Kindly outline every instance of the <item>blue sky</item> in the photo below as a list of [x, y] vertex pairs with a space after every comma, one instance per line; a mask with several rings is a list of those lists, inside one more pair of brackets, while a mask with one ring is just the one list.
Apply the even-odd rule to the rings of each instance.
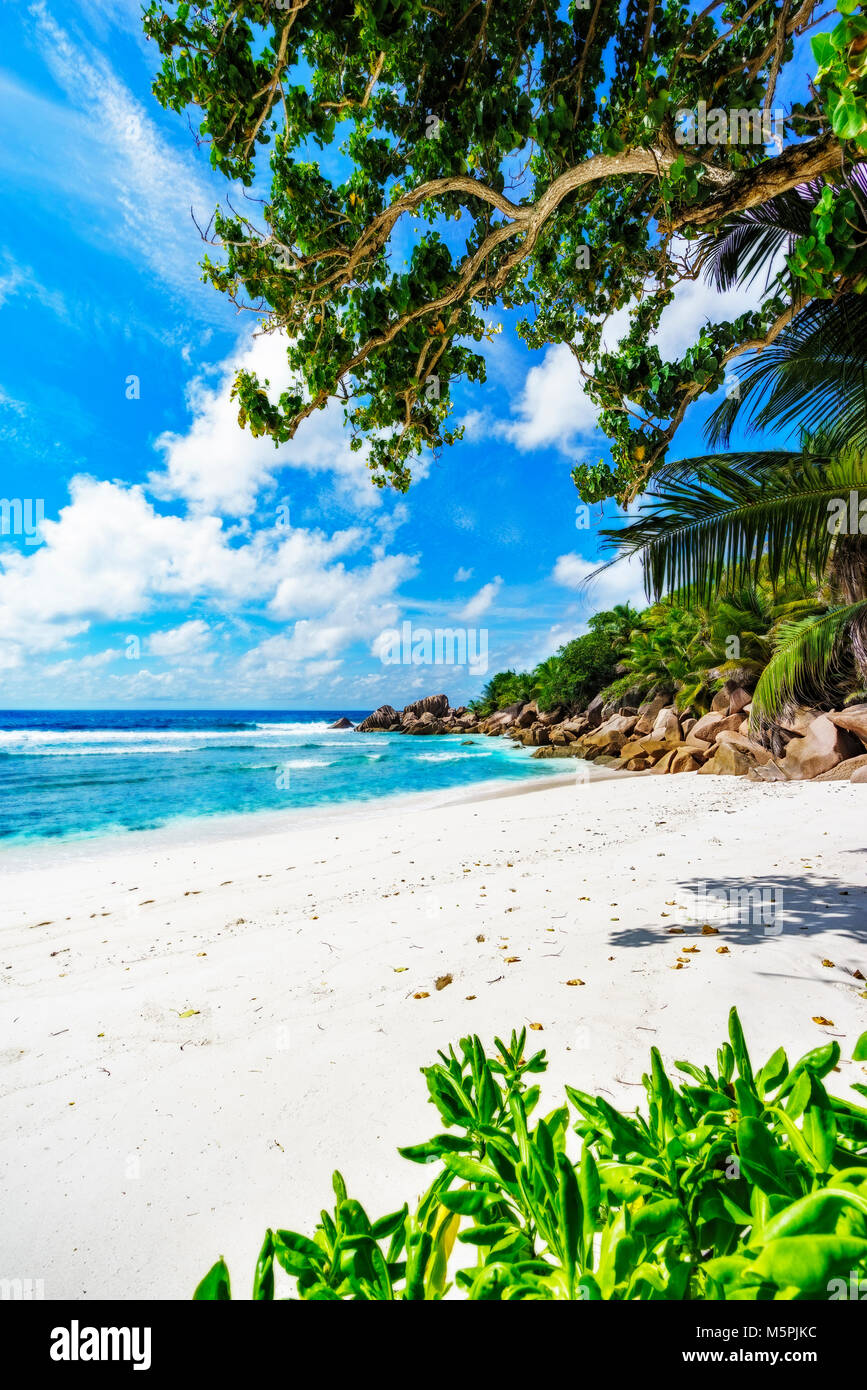
[[[467, 440], [422, 465], [407, 497], [376, 491], [359, 455], [350, 452], [339, 406], [320, 413], [279, 449], [238, 429], [228, 389], [237, 366], [247, 362], [277, 385], [286, 363], [277, 337], [253, 337], [254, 323], [200, 281], [201, 242], [189, 209], [205, 224], [226, 186], [213, 177], [184, 120], [161, 110], [149, 92], [157, 55], [140, 34], [138, 0], [0, 0], [0, 161], [5, 215], [0, 233], [0, 442], [3, 498], [43, 503], [41, 534], [0, 539], [0, 706], [7, 708], [118, 707], [366, 708], [444, 689], [456, 703], [478, 693], [482, 681], [465, 668], [384, 665], [379, 656], [381, 633], [400, 626], [486, 628], [489, 671], [531, 665], [583, 630], [589, 613], [626, 598], [640, 603], [640, 574], [615, 568], [587, 592], [580, 587], [596, 555], [595, 528], [578, 529], [571, 466], [607, 452], [567, 348], [530, 353], [507, 328], [489, 346], [488, 383], [458, 390], [456, 418], [467, 423]], [[707, 317], [730, 318], [747, 306], [743, 292], [721, 298], [691, 283], [666, 311], [659, 339], [664, 356], [680, 352]], [[694, 407], [676, 442], [677, 454], [699, 452], [707, 401]]]

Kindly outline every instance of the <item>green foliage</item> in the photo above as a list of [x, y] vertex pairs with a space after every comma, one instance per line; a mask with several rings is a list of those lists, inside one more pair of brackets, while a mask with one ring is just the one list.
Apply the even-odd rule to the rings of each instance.
[[513, 669], [493, 675], [483, 688], [482, 695], [479, 700], [471, 702], [470, 708], [479, 715], [486, 715], [519, 702], [524, 703], [534, 698], [536, 691], [536, 685], [533, 673], [526, 672], [516, 673]]
[[658, 594], [677, 590], [691, 606], [714, 606], [729, 585], [755, 585], [763, 575], [778, 596], [795, 582], [816, 597], [778, 608], [772, 629], [773, 655], [767, 662], [753, 700], [751, 721], [774, 720], [786, 703], [801, 700], [817, 703], [843, 695], [867, 677], [867, 566], [861, 508], [867, 501], [867, 456], [853, 449], [828, 454], [819, 440], [806, 439], [800, 453], [772, 452], [721, 455], [670, 464], [640, 506], [639, 515], [621, 528], [603, 531], [603, 543], [622, 556], [641, 556], [649, 591]]
[[[772, 1300], [834, 1297], [832, 1281], [867, 1275], [867, 1109], [829, 1095], [823, 1084], [841, 1056], [836, 1041], [811, 1050], [791, 1067], [781, 1047], [757, 1072], [751, 1064], [736, 1010], [731, 1010], [728, 1037], [711, 1066], [675, 1063], [686, 1081], [671, 1079], [655, 1048], [645, 1077], [646, 1111], [624, 1114], [604, 1099], [567, 1086], [568, 1103], [536, 1119], [541, 1090], [533, 1080], [547, 1068], [544, 1051], [525, 1058], [526, 1030], [497, 1045], [496, 1057], [487, 1056], [478, 1037], [465, 1038], [423, 1071], [431, 1099], [446, 1129], [427, 1142], [399, 1150], [407, 1160], [436, 1168], [432, 1182], [413, 1213], [405, 1206], [375, 1221], [348, 1195], [342, 1176], [334, 1173], [335, 1206], [323, 1214], [312, 1239], [286, 1230], [268, 1230], [257, 1264], [253, 1297], [273, 1299], [275, 1264], [291, 1277], [298, 1300], [441, 1300], [450, 1289], [469, 1300]], [[195, 1291], [196, 1299], [229, 1298], [229, 1273], [220, 1259]], [[581, 1153], [571, 1156], [570, 1105]], [[867, 1056], [867, 1034], [856, 1044], [856, 1056]]]
[[[847, 167], [864, 146], [864, 19], [840, 0], [843, 19], [833, 34], [816, 36], [817, 94], [786, 118], [784, 149], [771, 156], [762, 141], [678, 144], [675, 122], [709, 96], [724, 111], [760, 110], [799, 77], [792, 35], [815, 23], [814, 7], [795, 12], [786, 0], [736, 0], [692, 14], [679, 0], [551, 7], [510, 0], [468, 6], [465, 0], [303, 0], [291, 5], [269, 0], [151, 0], [143, 23], [162, 60], [153, 89], [162, 106], [193, 117], [217, 172], [263, 196], [241, 207], [235, 197], [216, 213], [205, 276], [218, 290], [284, 333], [294, 385], [274, 399], [268, 384], [242, 372], [236, 383], [240, 423], [281, 443], [334, 395], [343, 398], [355, 448], [367, 443], [374, 483], [407, 489], [413, 456], [462, 437], [450, 420], [456, 383], [485, 381], [482, 341], [496, 329], [487, 316], [496, 304], [523, 314], [516, 331], [533, 348], [568, 342], [589, 371], [587, 387], [611, 444], [612, 462], [578, 467], [573, 475], [586, 498], [635, 495], [666, 450], [689, 401], [721, 384], [726, 356], [767, 335], [789, 302], [781, 282], [768, 284], [758, 308], [731, 321], [707, 322], [679, 361], [665, 362], [651, 340], [677, 284], [693, 275], [681, 244], [754, 204], [757, 168], [767, 197], [823, 176], [828, 180], [802, 245], [791, 255], [791, 275], [810, 296], [831, 297], [844, 279], [860, 288], [864, 266]], [[619, 309], [628, 312], [628, 328], [615, 352], [603, 349], [603, 323]]]
[[563, 645], [558, 651], [539, 695], [540, 709], [547, 710], [560, 706], [585, 706], [613, 677], [619, 658], [619, 648], [605, 632], [591, 628], [590, 632]]
[[494, 674], [484, 687], [480, 699], [472, 702], [470, 707], [478, 716], [485, 716], [516, 703], [537, 700], [541, 710], [585, 704], [612, 678], [621, 652], [640, 615], [628, 603], [593, 615], [588, 622], [590, 632], [562, 646], [557, 653], [545, 659], [531, 672], [517, 673], [511, 670]]

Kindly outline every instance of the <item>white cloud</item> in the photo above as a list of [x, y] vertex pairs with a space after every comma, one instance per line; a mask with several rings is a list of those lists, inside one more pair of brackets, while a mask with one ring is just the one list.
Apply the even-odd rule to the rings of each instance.
[[586, 395], [576, 360], [567, 345], [558, 344], [547, 349], [541, 363], [528, 371], [522, 392], [512, 411], [517, 418], [509, 422], [498, 422], [494, 430], [524, 451], [554, 446], [565, 452], [573, 448], [579, 440], [588, 438], [596, 432], [596, 408]]
[[645, 595], [641, 562], [637, 559], [626, 559], [603, 571], [594, 579], [589, 578], [599, 567], [599, 561], [588, 559], [573, 552], [558, 556], [551, 578], [554, 582], [568, 589], [580, 591], [593, 611], [608, 609], [616, 604], [631, 602], [637, 608], [646, 607], [648, 601]]
[[458, 583], [463, 583], [469, 581], [473, 575], [473, 569], [460, 566], [453, 576], [453, 582]]
[[173, 628], [155, 632], [150, 637], [148, 643], [149, 650], [153, 655], [171, 659], [192, 654], [199, 654], [209, 645], [211, 638], [210, 626], [203, 620], [194, 618]]
[[[185, 517], [159, 514], [140, 486], [128, 487], [79, 475], [70, 483], [70, 501], [55, 520], [46, 517], [40, 529], [45, 543], [28, 553], [10, 546], [0, 548], [0, 649], [8, 666], [25, 654], [61, 649], [96, 621], [134, 622], [157, 609], [193, 602], [210, 603], [219, 612], [251, 609], [278, 621], [295, 620], [294, 634], [274, 639], [285, 646], [262, 650], [292, 661], [326, 655], [333, 660], [343, 649], [393, 622], [397, 613], [396, 589], [416, 568], [416, 559], [407, 555], [378, 556], [368, 563], [345, 564], [345, 557], [362, 551], [371, 539], [360, 527], [333, 534], [275, 527], [259, 531], [242, 543], [225, 530], [219, 516], [196, 514]], [[201, 650], [209, 625], [198, 618], [154, 635], [150, 645], [154, 655], [179, 656]]]
[[503, 582], [501, 576], [496, 576], [494, 580], [484, 585], [466, 604], [460, 611], [458, 615], [459, 619], [466, 622], [472, 621], [484, 615], [490, 608], [494, 602], [502, 586]]
[[[336, 400], [301, 423], [294, 439], [276, 448], [271, 438], [256, 437], [238, 425], [238, 404], [230, 396], [237, 370], [246, 370], [269, 382], [272, 400], [292, 384], [283, 334], [261, 334], [216, 367], [194, 379], [187, 390], [187, 401], [193, 421], [185, 433], [164, 432], [155, 444], [164, 459], [164, 470], [150, 474], [149, 485], [157, 497], [185, 500], [196, 509], [242, 517], [251, 511], [260, 492], [273, 484], [278, 471], [287, 468], [332, 475], [356, 505], [372, 511], [381, 505], [382, 495], [371, 484], [367, 466], [368, 448], [353, 453], [341, 406]], [[416, 479], [425, 473], [421, 463], [413, 469]]]

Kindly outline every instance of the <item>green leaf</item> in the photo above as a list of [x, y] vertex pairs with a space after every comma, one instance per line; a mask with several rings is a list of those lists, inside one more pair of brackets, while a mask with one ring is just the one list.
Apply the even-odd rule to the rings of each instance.
[[827, 1235], [810, 1234], [771, 1241], [762, 1251], [755, 1263], [756, 1272], [781, 1288], [793, 1288], [805, 1292], [827, 1292], [828, 1281], [833, 1277], [848, 1273], [867, 1257], [867, 1240]]
[[194, 1301], [231, 1301], [229, 1270], [221, 1256], [196, 1288], [193, 1297]]
[[273, 1270], [274, 1254], [274, 1244], [272, 1230], [268, 1229], [258, 1257], [256, 1268], [254, 1273], [253, 1292], [252, 1296], [254, 1301], [272, 1301], [274, 1296], [274, 1274]]
[[759, 1120], [751, 1117], [738, 1122], [736, 1129], [737, 1143], [742, 1173], [765, 1193], [791, 1196], [790, 1184], [784, 1175], [786, 1170], [782, 1155], [773, 1137]]
[[377, 1240], [388, 1238], [401, 1228], [408, 1214], [408, 1208], [405, 1204], [401, 1209], [374, 1222], [371, 1229], [372, 1236]]
[[462, 1155], [449, 1153], [444, 1155], [444, 1162], [447, 1168], [465, 1181], [481, 1183], [492, 1183], [498, 1180], [497, 1170], [488, 1162], [484, 1162]]

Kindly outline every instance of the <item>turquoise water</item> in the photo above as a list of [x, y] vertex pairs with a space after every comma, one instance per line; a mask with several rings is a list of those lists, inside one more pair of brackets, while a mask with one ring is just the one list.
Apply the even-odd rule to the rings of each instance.
[[[328, 730], [327, 725], [339, 716], [334, 712], [215, 711], [199, 712], [0, 712], [0, 843], [87, 837], [125, 831], [154, 829], [177, 821], [367, 801], [393, 795], [464, 788], [491, 779], [526, 779], [552, 770], [503, 738], [471, 737], [467, 747], [460, 736], [416, 737]], [[368, 711], [346, 712], [357, 723]]]

